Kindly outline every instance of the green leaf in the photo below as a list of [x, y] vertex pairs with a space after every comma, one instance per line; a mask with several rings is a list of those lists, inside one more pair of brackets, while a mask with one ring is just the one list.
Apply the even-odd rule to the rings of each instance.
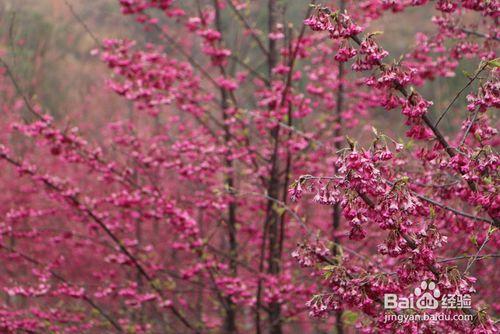
[[407, 150], [411, 150], [414, 146], [414, 142], [411, 140], [409, 141], [405, 144], [405, 145], [404, 149]]
[[341, 262], [344, 253], [342, 245], [338, 244], [336, 244], [335, 247], [336, 247], [337, 255], [336, 257], [339, 262]]
[[497, 58], [487, 62], [488, 65], [492, 67], [496, 68], [500, 67], [500, 58]]
[[350, 311], [347, 310], [343, 312], [341, 317], [344, 324], [349, 325], [353, 325], [357, 320], [359, 316], [357, 313]]
[[436, 212], [434, 208], [434, 207], [431, 206], [430, 209], [430, 218], [433, 219], [436, 217]]
[[327, 265], [321, 268], [325, 271], [331, 271], [337, 268], [337, 266], [335, 265]]
[[281, 216], [282, 215], [283, 215], [286, 210], [287, 209], [275, 203], [274, 205], [273, 203], [273, 210]]
[[478, 245], [477, 237], [476, 235], [472, 235], [470, 238], [470, 240], [473, 244], [474, 245], [477, 247]]

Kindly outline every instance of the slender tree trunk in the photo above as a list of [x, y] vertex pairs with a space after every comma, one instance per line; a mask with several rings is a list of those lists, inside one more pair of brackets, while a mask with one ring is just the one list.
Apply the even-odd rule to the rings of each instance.
[[[263, 228], [259, 268], [260, 273], [264, 270], [264, 263], [266, 244], [268, 244], [268, 267], [267, 272], [271, 274], [278, 274], [280, 270], [279, 246], [280, 242], [279, 233], [279, 214], [274, 208], [274, 199], [279, 199], [279, 189], [280, 185], [279, 174], [279, 125], [276, 125], [271, 131], [271, 136], [273, 144], [273, 152], [271, 158], [270, 171], [267, 188], [267, 194], [270, 198], [267, 203], [266, 212]], [[282, 334], [280, 318], [281, 314], [281, 308], [279, 303], [270, 303], [268, 310], [269, 331], [273, 334]], [[272, 70], [276, 65], [278, 57], [276, 41], [268, 37], [268, 49], [267, 54], [268, 76], [269, 80], [268, 87], [270, 87], [273, 75]], [[257, 290], [255, 321], [256, 333], [261, 334], [261, 320], [260, 315], [262, 288], [262, 281], [259, 279]], [[276, 0], [268, 0], [268, 32], [271, 33], [275, 29], [277, 11]], [[274, 107], [280, 107], [279, 104]]]
[[[236, 260], [238, 244], [237, 246], [236, 225], [236, 204], [234, 196], [233, 196], [228, 206], [227, 213], [227, 224], [229, 244], [229, 251], [230, 259], [229, 264], [231, 273], [235, 278], [237, 275], [237, 265]], [[237, 333], [236, 320], [236, 309], [234, 304], [229, 297], [225, 299], [227, 307], [226, 308], [223, 329], [224, 333]], [[226, 112], [229, 106], [228, 101], [229, 95], [226, 89], [220, 88], [222, 116], [223, 120], [224, 140], [225, 144], [228, 149], [230, 148], [230, 143], [231, 135], [229, 127], [226, 123], [228, 116]], [[230, 192], [233, 193], [235, 184], [234, 179], [233, 162], [230, 158], [231, 152], [227, 151], [225, 158], [225, 167], [227, 168], [227, 172], [225, 176], [225, 183]], [[214, 0], [214, 4], [216, 16], [215, 22], [217, 30], [222, 34], [223, 33], [223, 29], [219, 4], [219, 0]], [[221, 65], [220, 69], [221, 75], [225, 77], [226, 73], [225, 69]]]
[[[274, 208], [274, 201], [269, 200], [268, 203], [266, 219], [269, 227], [269, 246], [268, 269], [268, 273], [274, 275], [278, 275], [280, 271], [280, 263], [279, 248], [280, 244], [279, 229], [279, 224], [280, 218], [278, 213]], [[279, 138], [279, 124], [271, 132], [274, 143], [272, 163], [268, 190], [268, 194], [271, 198], [278, 199], [280, 191], [279, 168], [279, 147], [280, 143]], [[277, 302], [272, 302], [269, 306], [269, 332], [272, 334], [282, 334], [281, 313], [281, 305]], [[272, 71], [277, 63], [277, 48], [276, 41], [269, 37], [268, 74], [270, 81], [272, 80]], [[268, 0], [268, 30], [270, 34], [276, 27], [277, 5], [276, 0]], [[282, 105], [276, 105], [278, 109]]]
[[[339, 83], [337, 92], [336, 117], [337, 126], [334, 133], [335, 143], [335, 147], [337, 151], [342, 148], [342, 144], [338, 139], [342, 134], [342, 115], [344, 100], [344, 86], [343, 82], [344, 76], [344, 62], [338, 62], [338, 81]], [[339, 203], [336, 203], [333, 208], [333, 240], [335, 243], [333, 247], [333, 255], [337, 254], [340, 243], [337, 233], [340, 228], [341, 218], [341, 208]], [[340, 309], [335, 313], [336, 323], [336, 334], [343, 334], [344, 332], [342, 318], [342, 309]], [[340, 0], [339, 6], [341, 11], [345, 11], [345, 0]], [[336, 167], [334, 172], [337, 173]]]

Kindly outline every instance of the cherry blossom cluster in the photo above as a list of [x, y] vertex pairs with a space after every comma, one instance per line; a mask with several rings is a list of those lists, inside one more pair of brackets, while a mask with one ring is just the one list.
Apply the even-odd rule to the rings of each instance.
[[[417, 48], [393, 64], [383, 63], [388, 54], [374, 39], [374, 35], [348, 34], [338, 46], [336, 60], [343, 63], [352, 60], [352, 70], [371, 73], [360, 79], [366, 86], [378, 92], [382, 98], [379, 104], [388, 109], [400, 108], [410, 129], [406, 133], [407, 138], [421, 140], [423, 146], [413, 153], [404, 145], [374, 130], [376, 137], [370, 149], [361, 149], [349, 139], [350, 148], [338, 151], [334, 160], [335, 172], [332, 176], [303, 175], [289, 188], [292, 201], [311, 196], [312, 201], [327, 206], [340, 206], [343, 217], [350, 225], [349, 238], [363, 243], [367, 236], [378, 239], [377, 250], [381, 256], [394, 259], [386, 269], [395, 273], [380, 272], [377, 258], [369, 259], [344, 250], [342, 258], [335, 257], [318, 259], [306, 246], [300, 246], [294, 254], [301, 265], [311, 268], [314, 276], [324, 276], [324, 289], [310, 300], [308, 305], [314, 316], [326, 317], [345, 308], [345, 302], [375, 319], [380, 329], [396, 332], [400, 327], [406, 330], [444, 329], [448, 326], [454, 330], [482, 333], [495, 331], [492, 321], [482, 311], [472, 310], [477, 322], [424, 325], [385, 323], [379, 316], [384, 293], [402, 293], [422, 279], [435, 280], [442, 291], [476, 294], [477, 279], [453, 266], [442, 265], [437, 256], [458, 245], [452, 238], [449, 230], [456, 221], [448, 218], [454, 214], [460, 223], [464, 217], [471, 219], [466, 225], [482, 234], [481, 245], [491, 243], [494, 250], [498, 242], [489, 226], [499, 226], [497, 205], [499, 198], [495, 185], [497, 154], [491, 150], [497, 143], [496, 130], [489, 125], [490, 117], [485, 113], [495, 107], [495, 79], [498, 65], [491, 47], [494, 43], [486, 33], [483, 46], [476, 41], [457, 41], [455, 45], [445, 46], [446, 37], [458, 40], [457, 35], [468, 36], [468, 30], [458, 22], [459, 16], [450, 19], [450, 14], [465, 10], [479, 11], [487, 17], [489, 5], [473, 5], [466, 1], [439, 1], [434, 5], [441, 14], [433, 19], [441, 33], [434, 36], [417, 35]], [[429, 117], [433, 102], [426, 99], [413, 87], [423, 85], [437, 76], [453, 77], [460, 58], [479, 59], [479, 67], [474, 76], [468, 78], [473, 83], [482, 71], [489, 79], [468, 97], [470, 114], [463, 123], [457, 141], [445, 136]], [[318, 6], [318, 12], [305, 22], [315, 31], [329, 31], [329, 21], [335, 18], [338, 12]], [[406, 6], [425, 5], [427, 1], [388, 1], [384, 4], [375, 2], [364, 8], [375, 11], [383, 7], [397, 11], [404, 10]], [[439, 202], [444, 201], [452, 205], [466, 205], [479, 211], [471, 215]], [[442, 188], [431, 183], [444, 178], [457, 180]], [[425, 187], [436, 187], [439, 200], [434, 199], [433, 193], [427, 191]], [[387, 284], [383, 290], [372, 289], [381, 281]], [[482, 128], [476, 137], [472, 133], [476, 127]], [[390, 142], [395, 143], [395, 151], [390, 150]], [[413, 163], [406, 158], [412, 156], [416, 159]], [[354, 8], [351, 16], [357, 18]], [[409, 173], [410, 166], [417, 169]]]

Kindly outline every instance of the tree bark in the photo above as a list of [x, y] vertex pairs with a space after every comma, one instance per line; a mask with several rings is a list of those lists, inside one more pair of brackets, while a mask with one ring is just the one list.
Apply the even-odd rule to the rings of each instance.
[[[334, 133], [335, 143], [335, 147], [338, 152], [342, 147], [342, 142], [338, 140], [341, 135], [342, 137], [342, 113], [344, 105], [344, 86], [343, 82], [344, 76], [344, 62], [338, 62], [338, 85], [336, 105], [336, 127]], [[340, 241], [337, 235], [340, 228], [342, 210], [339, 203], [336, 203], [333, 208], [333, 216], [332, 214], [333, 222], [333, 240], [335, 243], [332, 248], [333, 255], [337, 255], [338, 251], [338, 247], [340, 247]], [[335, 312], [335, 317], [336, 321], [335, 326], [337, 334], [343, 334], [344, 330], [342, 320], [342, 309], [340, 309]], [[340, 0], [339, 8], [342, 13], [345, 9], [345, 0]], [[337, 172], [337, 168], [335, 168], [335, 175]]]
[[[278, 275], [280, 271], [279, 242], [279, 214], [274, 208], [274, 202], [269, 199], [268, 203], [266, 219], [269, 227], [269, 246], [268, 269], [268, 273], [274, 275]], [[268, 191], [270, 197], [275, 199], [279, 198], [280, 181], [279, 178], [279, 147], [280, 143], [279, 138], [279, 124], [272, 131], [271, 135], [274, 141], [274, 146]], [[281, 305], [277, 302], [272, 302], [269, 306], [269, 333], [274, 334], [282, 334], [281, 313]], [[268, 41], [269, 45], [268, 66], [268, 75], [271, 82], [272, 77], [272, 71], [277, 63], [277, 47], [275, 39], [269, 38]], [[268, 0], [268, 29], [269, 33], [273, 32], [276, 26], [277, 6], [276, 0]], [[278, 108], [282, 106], [277, 105]]]
[[[238, 246], [237, 242], [236, 217], [236, 212], [237, 208], [234, 196], [232, 196], [227, 209], [227, 225], [229, 244], [229, 265], [232, 277], [237, 277], [237, 263], [236, 259]], [[223, 329], [223, 333], [237, 333], [236, 318], [236, 309], [234, 304], [230, 297], [225, 298], [226, 305]], [[226, 123], [228, 116], [226, 112], [229, 106], [228, 100], [229, 95], [226, 89], [222, 88], [220, 90], [224, 137], [224, 141], [227, 148], [230, 148], [231, 133], [229, 127]], [[235, 184], [234, 179], [233, 162], [230, 158], [231, 151], [229, 149], [225, 157], [225, 166], [227, 170], [224, 180], [229, 192], [233, 193]], [[221, 15], [218, 0], [214, 0], [214, 7], [216, 15], [215, 22], [217, 30], [222, 34], [223, 30]], [[226, 77], [226, 72], [223, 66], [220, 66], [220, 72], [222, 76]]]

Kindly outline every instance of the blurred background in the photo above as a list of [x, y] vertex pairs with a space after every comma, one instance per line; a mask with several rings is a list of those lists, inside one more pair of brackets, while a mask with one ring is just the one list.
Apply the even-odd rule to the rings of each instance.
[[[97, 57], [92, 56], [90, 51], [97, 46], [93, 36], [101, 41], [108, 38], [124, 38], [136, 40], [140, 46], [148, 42], [158, 41], [155, 31], [146, 31], [132, 19], [120, 13], [118, 0], [95, 0], [91, 1], [75, 0], [3, 0], [0, 4], [0, 52], [10, 64], [25, 92], [57, 119], [66, 119], [68, 126], [76, 122], [76, 113], [70, 112], [75, 108], [85, 108], [85, 115], [91, 116], [95, 127], [100, 124], [99, 119], [112, 117], [117, 111], [130, 110], [132, 106], [104, 88], [103, 82], [111, 73]], [[435, 29], [430, 19], [435, 13], [431, 5], [407, 10], [396, 15], [387, 15], [373, 25], [370, 31], [383, 30], [384, 34], [378, 38], [394, 59], [410, 50], [414, 42], [415, 32], [430, 34]], [[464, 86], [467, 80], [462, 71], [473, 72], [477, 65], [463, 60], [459, 67], [456, 77], [452, 79], [438, 79], [420, 91], [424, 93], [427, 99], [434, 100], [435, 106], [434, 110], [443, 110], [455, 92]], [[300, 25], [309, 2], [308, 0], [281, 1], [286, 10], [285, 16], [296, 26]], [[262, 8], [261, 13], [251, 13], [257, 27], [265, 25], [266, 15], [264, 1], [262, 6], [250, 6], [254, 8]], [[389, 114], [381, 112], [379, 122], [385, 123], [395, 116], [394, 123], [404, 131], [397, 112]], [[443, 122], [441, 126], [445, 132], [454, 122]], [[465, 99], [460, 99], [456, 105], [457, 110], [465, 105]], [[258, 50], [248, 50], [248, 57], [252, 57], [252, 52], [258, 53]], [[197, 51], [192, 49], [192, 56], [197, 57]], [[264, 73], [267, 69], [256, 67]], [[183, 2], [195, 2], [190, 0], [183, 0]], [[463, 117], [464, 112], [457, 116]], [[383, 129], [385, 124], [379, 124]]]

